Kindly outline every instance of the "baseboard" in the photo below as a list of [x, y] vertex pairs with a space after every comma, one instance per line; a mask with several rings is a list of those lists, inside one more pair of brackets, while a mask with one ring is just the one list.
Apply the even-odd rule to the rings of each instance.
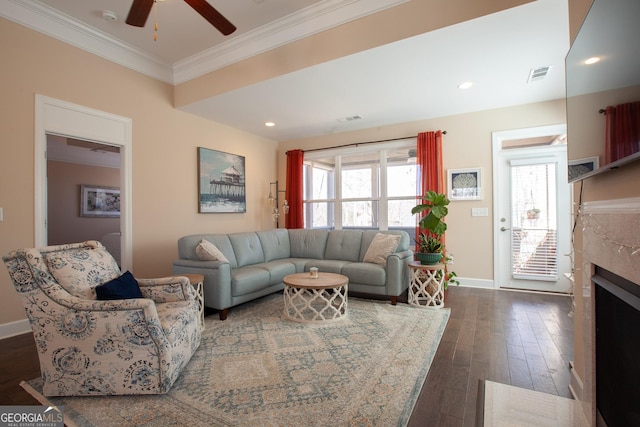
[[480, 288], [489, 289], [494, 289], [494, 280], [481, 279], [467, 278], [458, 277], [457, 279], [460, 283], [460, 287]]
[[30, 333], [31, 330], [28, 319], [24, 319], [22, 320], [0, 324], [0, 339], [3, 339], [26, 333]]
[[570, 379], [569, 388], [570, 392], [575, 400], [582, 401], [583, 391], [583, 383], [581, 379], [577, 374], [574, 368], [573, 362], [571, 360], [569, 364], [570, 366]]

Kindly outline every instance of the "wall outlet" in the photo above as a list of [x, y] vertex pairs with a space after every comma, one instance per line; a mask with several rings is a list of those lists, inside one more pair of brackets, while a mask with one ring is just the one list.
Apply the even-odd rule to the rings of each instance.
[[473, 217], [480, 217], [484, 216], [484, 217], [488, 216], [488, 208], [472, 208], [472, 212], [471, 213]]

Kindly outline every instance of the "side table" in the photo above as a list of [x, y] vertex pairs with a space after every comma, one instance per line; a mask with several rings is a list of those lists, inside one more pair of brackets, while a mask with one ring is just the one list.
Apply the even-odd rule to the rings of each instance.
[[425, 307], [433, 307], [442, 308], [444, 305], [444, 269], [445, 265], [441, 263], [432, 265], [424, 265], [417, 261], [413, 261], [408, 264], [411, 271], [411, 280], [408, 292], [408, 303], [411, 305]]
[[196, 299], [198, 303], [199, 312], [201, 321], [201, 326], [204, 330], [204, 299], [203, 288], [204, 276], [201, 274], [177, 274], [170, 277], [186, 277], [189, 281], [191, 285], [195, 288], [196, 294]]

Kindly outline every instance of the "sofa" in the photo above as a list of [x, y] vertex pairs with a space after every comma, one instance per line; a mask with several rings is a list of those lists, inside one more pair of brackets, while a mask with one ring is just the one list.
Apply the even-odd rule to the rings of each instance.
[[[178, 240], [178, 258], [172, 264], [173, 274], [197, 273], [204, 275], [204, 296], [205, 306], [218, 310], [221, 320], [226, 320], [229, 308], [284, 289], [283, 278], [290, 274], [305, 272], [316, 266], [320, 272], [338, 273], [349, 277], [349, 292], [389, 297], [393, 305], [397, 304], [397, 298], [408, 288], [409, 280], [408, 263], [413, 260], [413, 251], [409, 249], [410, 239], [408, 233], [401, 231], [301, 229], [275, 229], [271, 230], [225, 234], [200, 234], [184, 236]], [[381, 241], [386, 241], [386, 253], [377, 253], [377, 259], [371, 259], [374, 248], [379, 250]], [[216, 254], [203, 253], [203, 248], [211, 247]], [[395, 247], [389, 245], [389, 241], [396, 242]]]

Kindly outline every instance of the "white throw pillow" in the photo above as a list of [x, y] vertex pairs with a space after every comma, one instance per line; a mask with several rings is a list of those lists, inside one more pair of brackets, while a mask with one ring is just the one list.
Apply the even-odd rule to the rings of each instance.
[[219, 261], [228, 263], [229, 261], [219, 249], [213, 244], [207, 240], [203, 239], [199, 243], [196, 248], [196, 254], [200, 260], [209, 261]]
[[389, 255], [395, 252], [399, 243], [401, 236], [399, 235], [377, 233], [371, 243], [364, 257], [363, 261], [366, 262], [379, 264], [384, 266]]

